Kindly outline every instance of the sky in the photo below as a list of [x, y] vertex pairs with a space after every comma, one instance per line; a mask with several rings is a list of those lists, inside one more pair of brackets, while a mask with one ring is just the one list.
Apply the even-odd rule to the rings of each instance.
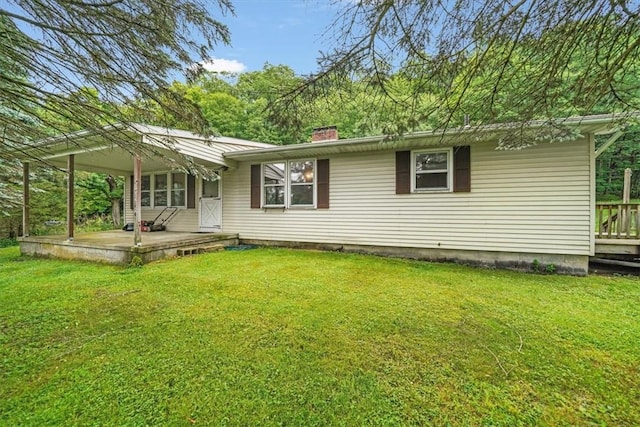
[[289, 65], [297, 75], [309, 75], [318, 69], [316, 60], [319, 56], [319, 51], [329, 51], [332, 45], [331, 39], [323, 35], [340, 9], [330, 0], [232, 0], [236, 16], [222, 16], [215, 14], [216, 18], [229, 27], [231, 34], [231, 46], [219, 45], [213, 52], [213, 65], [206, 66], [212, 71], [227, 71], [231, 72], [254, 71], [262, 69], [266, 62], [275, 65]]

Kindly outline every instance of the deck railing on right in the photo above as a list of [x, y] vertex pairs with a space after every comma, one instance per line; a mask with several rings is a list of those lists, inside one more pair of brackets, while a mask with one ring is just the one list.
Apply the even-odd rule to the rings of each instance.
[[596, 210], [597, 214], [596, 235], [598, 238], [619, 239], [640, 239], [640, 203], [596, 203]]

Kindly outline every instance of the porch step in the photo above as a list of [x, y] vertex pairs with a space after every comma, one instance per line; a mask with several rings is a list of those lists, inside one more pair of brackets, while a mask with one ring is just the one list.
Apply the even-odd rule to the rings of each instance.
[[215, 244], [211, 245], [201, 246], [196, 247], [177, 249], [177, 256], [186, 256], [204, 253], [209, 252], [213, 252], [220, 251], [224, 249], [224, 245], [220, 244]]

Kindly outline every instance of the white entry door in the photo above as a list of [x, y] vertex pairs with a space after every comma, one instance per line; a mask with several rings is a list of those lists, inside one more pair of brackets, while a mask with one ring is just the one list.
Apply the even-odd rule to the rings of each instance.
[[200, 204], [200, 227], [201, 231], [215, 231], [221, 229], [222, 211], [222, 204], [220, 188], [221, 180], [219, 176], [218, 179], [213, 181], [202, 180]]

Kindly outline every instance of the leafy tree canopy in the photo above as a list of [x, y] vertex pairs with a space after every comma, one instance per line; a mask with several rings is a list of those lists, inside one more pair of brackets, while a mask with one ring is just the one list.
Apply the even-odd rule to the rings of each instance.
[[[152, 100], [163, 110], [189, 124], [191, 130], [207, 132], [206, 120], [197, 108], [178, 92], [170, 90], [169, 80], [190, 65], [206, 58], [215, 45], [229, 42], [229, 29], [213, 16], [234, 13], [230, 0], [116, 0], [110, 1], [16, 0], [0, 4], [0, 130], [2, 134], [0, 156], [6, 160], [31, 143], [50, 135], [64, 133], [76, 129], [100, 130], [105, 124], [127, 121], [122, 106], [139, 108], [145, 104], [131, 102], [140, 98]], [[104, 133], [105, 137], [129, 150], [140, 149], [133, 140]], [[87, 102], [85, 87], [94, 88], [101, 102]]]
[[[367, 85], [366, 93], [390, 113], [382, 127], [389, 133], [401, 133], [429, 125], [441, 129], [463, 125], [465, 116], [470, 117], [472, 125], [512, 121], [526, 122], [530, 120], [608, 112], [632, 112], [640, 109], [640, 9], [637, 2], [624, 1], [543, 0], [521, 1], [483, 0], [449, 2], [414, 0], [341, 1], [344, 10], [328, 34], [339, 34], [332, 49], [320, 59], [320, 71], [273, 106], [274, 116], [283, 122], [290, 118], [284, 112], [308, 107], [316, 99], [327, 95], [327, 90], [345, 82], [357, 81]], [[527, 142], [520, 138], [510, 138], [505, 141], [505, 148], [519, 147]], [[400, 84], [405, 85], [405, 90], [397, 91]]]

